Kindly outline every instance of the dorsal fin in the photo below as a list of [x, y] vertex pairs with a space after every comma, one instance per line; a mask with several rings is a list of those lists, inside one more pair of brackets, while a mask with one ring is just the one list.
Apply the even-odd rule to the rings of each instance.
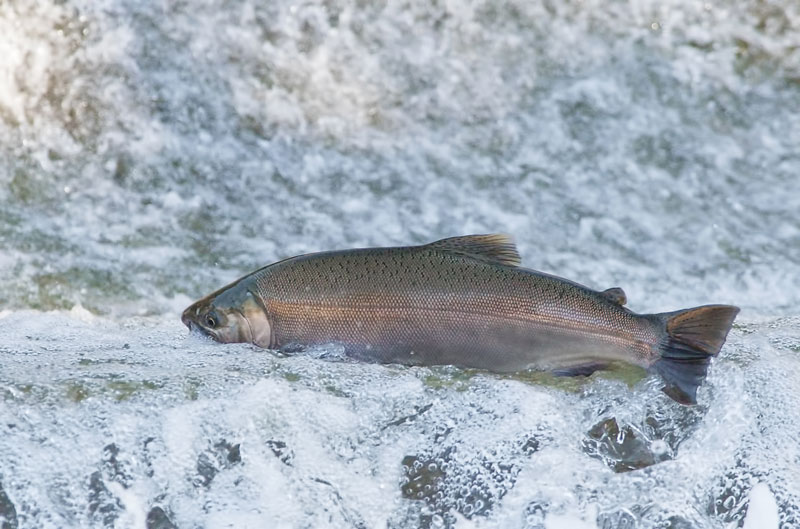
[[484, 235], [471, 235], [446, 238], [424, 246], [450, 252], [462, 254], [510, 266], [518, 266], [521, 262], [520, 256], [512, 239], [507, 234], [488, 234]]
[[621, 306], [625, 306], [627, 299], [625, 292], [619, 287], [613, 287], [608, 289], [601, 292], [604, 297], [617, 304]]

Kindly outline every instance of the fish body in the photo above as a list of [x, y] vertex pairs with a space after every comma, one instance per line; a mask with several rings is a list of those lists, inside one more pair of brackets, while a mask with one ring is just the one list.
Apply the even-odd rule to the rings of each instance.
[[[273, 349], [336, 343], [344, 347], [346, 354], [363, 361], [417, 365], [451, 365], [505, 372], [533, 369], [565, 374], [585, 373], [617, 360], [656, 370], [666, 377], [672, 396], [680, 401], [694, 402], [697, 385], [704, 379], [709, 357], [719, 352], [738, 308], [720, 305], [662, 314], [637, 314], [624, 307], [625, 295], [619, 287], [600, 292], [564, 279], [521, 267], [514, 243], [503, 235], [479, 235], [451, 238], [421, 246], [358, 249], [301, 255], [270, 265], [248, 275], [191, 305], [183, 314], [183, 322], [223, 342], [247, 342]], [[669, 322], [676, 318], [685, 319], [683, 327], [670, 329]], [[676, 342], [682, 331], [686, 339]]]

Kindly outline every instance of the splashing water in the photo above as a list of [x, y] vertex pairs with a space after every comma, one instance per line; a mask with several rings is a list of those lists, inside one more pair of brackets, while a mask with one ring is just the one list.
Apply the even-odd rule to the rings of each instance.
[[[780, 528], [800, 527], [800, 411], [800, 181], [800, 14], [800, 5], [790, 1], [714, 4], [699, 2], [346, 2], [67, 2], [49, 5], [27, 2], [0, 3], [0, 349], [0, 527], [458, 527], [727, 528], [777, 518]], [[713, 302], [737, 304], [743, 309], [693, 408], [680, 407], [660, 392], [660, 381], [632, 369], [570, 381], [526, 375], [511, 377], [454, 369], [350, 364], [335, 349], [286, 357], [245, 345], [218, 345], [187, 334], [178, 313], [194, 299], [259, 266], [291, 255], [330, 248], [421, 243], [452, 235], [498, 231], [515, 235], [525, 265], [602, 289], [623, 286], [636, 312], [658, 312]]]

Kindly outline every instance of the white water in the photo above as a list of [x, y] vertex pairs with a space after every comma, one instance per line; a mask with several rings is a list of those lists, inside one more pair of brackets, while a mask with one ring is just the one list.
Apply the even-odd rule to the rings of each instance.
[[[17, 1], [0, 6], [0, 527], [418, 527], [563, 527], [722, 528], [767, 526], [776, 511], [781, 528], [800, 527], [800, 128], [800, 4], [789, 0], [721, 5], [699, 2], [342, 2], [312, 3], [228, 1], [196, 3], [103, 1], [48, 3]], [[633, 386], [607, 376], [572, 385], [451, 370], [343, 363], [334, 351], [284, 358], [248, 346], [212, 344], [188, 335], [178, 315], [192, 300], [257, 267], [289, 255], [326, 249], [425, 242], [450, 235], [496, 231], [514, 234], [526, 265], [600, 288], [623, 286], [633, 311], [662, 311], [713, 302], [737, 304], [742, 312], [693, 409], [680, 407], [661, 394], [658, 379], [634, 377]]]

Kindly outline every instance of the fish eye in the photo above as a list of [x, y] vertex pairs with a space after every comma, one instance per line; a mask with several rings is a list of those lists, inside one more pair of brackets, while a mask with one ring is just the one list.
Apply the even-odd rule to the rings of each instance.
[[205, 320], [206, 326], [213, 329], [214, 328], [218, 325], [218, 319], [216, 316], [213, 312], [210, 312], [206, 315]]

